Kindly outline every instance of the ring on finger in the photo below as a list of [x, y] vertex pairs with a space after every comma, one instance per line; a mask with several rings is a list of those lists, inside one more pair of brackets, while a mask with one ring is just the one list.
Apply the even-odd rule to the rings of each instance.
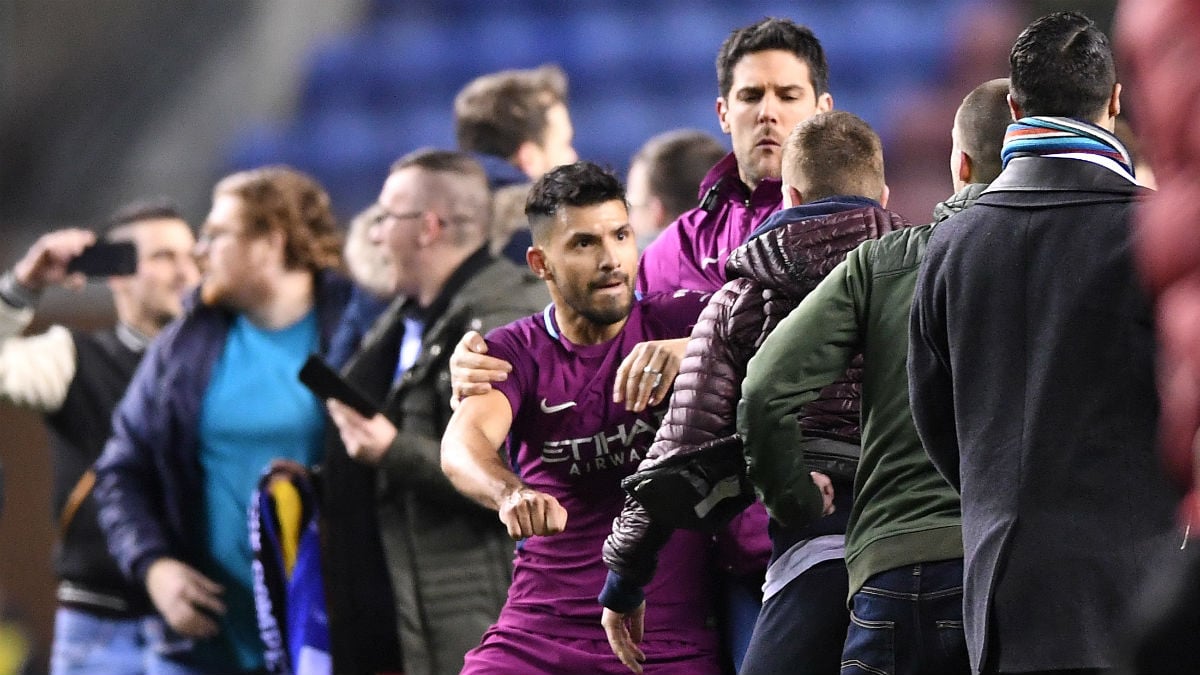
[[651, 365], [647, 365], [641, 370], [645, 374], [652, 374], [661, 376], [662, 371], [654, 369]]

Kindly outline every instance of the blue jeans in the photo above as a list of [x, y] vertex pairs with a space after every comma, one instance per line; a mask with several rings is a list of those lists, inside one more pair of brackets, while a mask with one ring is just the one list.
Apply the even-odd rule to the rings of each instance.
[[848, 576], [844, 560], [838, 559], [819, 563], [805, 571], [764, 602], [739, 671], [740, 675], [775, 675], [781, 673], [792, 675], [837, 675], [841, 650], [845, 641], [848, 618], [845, 599], [848, 591]]
[[50, 670], [51, 675], [138, 675], [146, 673], [148, 650], [142, 618], [111, 618], [61, 606], [56, 611]]
[[60, 607], [56, 611], [53, 643], [50, 664], [50, 675], [198, 675], [199, 671], [170, 660], [172, 653], [183, 647], [190, 648], [190, 641], [174, 635], [157, 615], [134, 618], [111, 618], [67, 607]]
[[895, 568], [870, 577], [852, 599], [851, 620], [842, 657], [841, 675], [911, 675], [970, 674], [970, 668], [963, 629], [962, 610], [963, 559], [956, 559]]

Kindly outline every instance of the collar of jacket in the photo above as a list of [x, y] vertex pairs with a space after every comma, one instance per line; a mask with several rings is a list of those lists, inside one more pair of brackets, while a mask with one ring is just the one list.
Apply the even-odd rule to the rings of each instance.
[[418, 320], [427, 326], [436, 321], [446, 310], [452, 300], [466, 283], [480, 271], [494, 260], [488, 249], [487, 244], [479, 248], [461, 263], [444, 283], [436, 298], [428, 307], [420, 307], [414, 299], [405, 302], [402, 312], [406, 317]]
[[903, 217], [876, 204], [858, 205], [826, 214], [788, 222], [746, 242], [730, 255], [727, 265], [728, 278], [750, 278], [765, 288], [779, 291], [797, 302], [823, 279], [849, 252], [867, 239], [873, 239], [910, 225]]
[[119, 341], [128, 349], [133, 352], [138, 353], [144, 352], [153, 339], [132, 326], [123, 322], [117, 322], [115, 329], [115, 333]]
[[730, 153], [711, 168], [700, 184], [698, 194], [700, 208], [710, 211], [718, 203], [730, 200], [747, 201], [752, 205], [762, 204], [778, 204], [782, 193], [782, 181], [777, 178], [762, 178], [752, 192], [741, 180], [735, 155]]
[[1149, 194], [1148, 190], [1130, 181], [1111, 170], [1094, 163], [1076, 159], [1048, 157], [1015, 157], [976, 201], [981, 204], [1036, 208], [1072, 204], [1085, 204], [1126, 201], [1140, 194]]
[[472, 157], [481, 164], [487, 178], [489, 189], [493, 190], [512, 185], [530, 183], [531, 179], [521, 170], [503, 158], [495, 155], [480, 153], [472, 153]]
[[773, 214], [756, 229], [751, 234], [748, 240], [784, 225], [812, 218], [825, 216], [840, 212], [867, 207], [883, 208], [877, 201], [865, 197], [848, 195], [838, 195], [810, 202], [778, 211]]
[[933, 224], [938, 224], [968, 207], [975, 202], [984, 191], [990, 186], [986, 183], [972, 183], [966, 185], [946, 200], [936, 205], [933, 210]]

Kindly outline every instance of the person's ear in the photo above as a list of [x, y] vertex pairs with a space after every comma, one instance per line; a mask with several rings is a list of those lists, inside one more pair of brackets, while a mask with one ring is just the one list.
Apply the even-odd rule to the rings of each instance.
[[278, 257], [282, 266], [286, 267], [287, 261], [287, 236], [281, 229], [272, 229], [265, 237], [270, 249], [278, 254]]
[[805, 202], [803, 196], [799, 189], [790, 185], [786, 185], [786, 191], [787, 195], [790, 200], [790, 204], [792, 207], [801, 205]]
[[1108, 110], [1109, 116], [1113, 118], [1117, 117], [1121, 112], [1120, 96], [1122, 89], [1122, 85], [1119, 83], [1115, 83], [1113, 87], [1113, 91], [1109, 101]]
[[881, 193], [880, 197], [879, 202], [882, 207], [886, 208], [890, 195], [890, 189], [886, 183], [882, 187]]
[[539, 145], [531, 140], [526, 140], [520, 144], [510, 161], [528, 177], [535, 180], [545, 173], [550, 167], [546, 166], [545, 152]]
[[661, 230], [669, 225], [673, 219], [668, 214], [665, 206], [660, 198], [652, 195], [648, 200], [646, 206], [652, 221], [655, 225], [655, 227]]
[[821, 113], [828, 112], [834, 109], [834, 101], [831, 93], [826, 92], [817, 97], [816, 113]]
[[959, 159], [957, 171], [958, 180], [965, 184], [970, 184], [973, 173], [973, 160], [966, 152], [959, 152]]
[[726, 134], [731, 134], [731, 129], [727, 120], [728, 110], [728, 104], [725, 97], [719, 97], [716, 101], [716, 110], [721, 130]]
[[529, 267], [538, 277], [544, 280], [553, 280], [553, 274], [547, 265], [544, 251], [539, 246], [532, 246], [527, 249], [526, 256], [526, 260]]
[[1019, 120], [1025, 116], [1023, 112], [1010, 93], [1006, 97], [1012, 118], [1015, 121]]
[[113, 276], [106, 278], [105, 282], [110, 292], [115, 296], [123, 293], [128, 290], [130, 281], [132, 277], [120, 276]]
[[421, 216], [417, 240], [418, 244], [423, 247], [427, 247], [439, 240], [443, 234], [444, 226], [442, 219], [435, 213], [431, 211], [426, 211]]

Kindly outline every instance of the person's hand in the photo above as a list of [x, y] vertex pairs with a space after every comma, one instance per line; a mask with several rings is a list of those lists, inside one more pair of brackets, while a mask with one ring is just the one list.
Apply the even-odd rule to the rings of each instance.
[[507, 526], [508, 533], [514, 541], [537, 535], [548, 536], [560, 533], [565, 530], [568, 514], [554, 496], [529, 488], [523, 487], [512, 491], [502, 500], [499, 510], [499, 519]]
[[822, 472], [813, 471], [809, 473], [813, 482], [821, 493], [823, 501], [823, 505], [822, 516], [831, 515], [835, 511], [834, 500], [834, 489], [830, 478]]
[[176, 559], [164, 557], [153, 562], [147, 570], [145, 581], [147, 591], [153, 603], [170, 627], [182, 636], [193, 638], [207, 638], [218, 634], [219, 626], [214, 616], [225, 615], [226, 608], [221, 598], [224, 588], [190, 566]]
[[617, 371], [613, 392], [613, 403], [624, 402], [626, 411], [640, 412], [651, 406], [659, 404], [669, 392], [680, 367], [689, 338], [640, 342], [622, 362]]
[[388, 450], [398, 433], [396, 426], [380, 412], [368, 420], [352, 408], [334, 399], [327, 399], [326, 405], [332, 419], [337, 427], [343, 444], [349, 456], [354, 460], [373, 466], [378, 465], [386, 455]]
[[631, 670], [639, 675], [643, 672], [641, 663], [645, 661], [645, 655], [638, 645], [642, 641], [644, 630], [644, 618], [646, 606], [644, 600], [637, 608], [625, 615], [604, 607], [601, 622], [611, 649], [621, 662]]
[[513, 367], [506, 361], [486, 355], [487, 345], [481, 334], [476, 331], [469, 331], [458, 342], [450, 359], [451, 392], [451, 408], [456, 410], [459, 402], [468, 396], [485, 394], [492, 389], [491, 382], [497, 382], [506, 380]]
[[61, 285], [76, 289], [81, 288], [86, 281], [84, 275], [77, 273], [72, 274], [67, 271], [68, 264], [96, 241], [95, 234], [89, 230], [74, 228], [51, 232], [40, 237], [13, 268], [15, 279], [21, 286], [34, 292], [40, 291], [51, 285]]

